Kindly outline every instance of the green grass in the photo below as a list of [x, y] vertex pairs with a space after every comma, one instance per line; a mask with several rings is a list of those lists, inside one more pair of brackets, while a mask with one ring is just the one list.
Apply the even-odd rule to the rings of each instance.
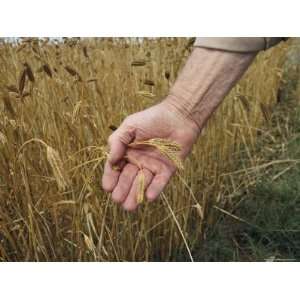
[[249, 224], [239, 221], [235, 221], [229, 216], [225, 216], [221, 217], [214, 231], [210, 233], [207, 241], [206, 252], [208, 258], [220, 260], [240, 260], [261, 261], [272, 257], [276, 259], [289, 260], [300, 260], [300, 221], [299, 217], [300, 207], [300, 170], [298, 168], [293, 171], [288, 173], [276, 182], [272, 182], [267, 178], [261, 182], [246, 195], [242, 203], [234, 213], [239, 218], [248, 222]]
[[[206, 239], [193, 247], [193, 257], [199, 261], [300, 261], [300, 164], [282, 163], [284, 164], [276, 164], [257, 173], [256, 183], [252, 186], [243, 190], [231, 200], [235, 205], [225, 212], [219, 212], [216, 224], [207, 228]], [[263, 138], [258, 140], [256, 151], [263, 157], [265, 161], [292, 160], [300, 159], [300, 110], [294, 101], [279, 104], [273, 115], [272, 124], [269, 125], [269, 132], [276, 139], [270, 144]], [[183, 256], [177, 253], [177, 259], [186, 260]], [[267, 149], [273, 149], [272, 153]]]

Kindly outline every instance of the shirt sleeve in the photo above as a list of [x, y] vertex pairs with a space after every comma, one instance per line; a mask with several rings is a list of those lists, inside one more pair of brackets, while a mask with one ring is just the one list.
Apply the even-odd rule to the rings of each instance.
[[288, 39], [281, 37], [197, 37], [194, 44], [195, 47], [210, 48], [220, 50], [235, 52], [256, 52], [267, 49], [277, 44], [281, 41]]

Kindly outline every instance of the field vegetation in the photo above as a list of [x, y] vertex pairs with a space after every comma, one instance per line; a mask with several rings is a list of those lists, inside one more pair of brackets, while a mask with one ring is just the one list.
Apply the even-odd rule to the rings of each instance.
[[[187, 260], [266, 260], [271, 254], [265, 248], [255, 255], [250, 243], [265, 246], [265, 240], [261, 241], [257, 227], [240, 216], [248, 206], [244, 203], [250, 203], [253, 211], [258, 197], [267, 205], [275, 201], [274, 190], [261, 182], [267, 175], [279, 180], [297, 165], [297, 158], [281, 157], [282, 141], [294, 133], [285, 126], [291, 121], [273, 114], [278, 110], [283, 73], [282, 69], [289, 43], [284, 43], [257, 56], [256, 60], [210, 121], [190, 156], [184, 163], [184, 170], [178, 172], [160, 198], [154, 203], [144, 202], [135, 214], [125, 212], [112, 202], [109, 195], [103, 191], [100, 184], [107, 150], [107, 138], [126, 116], [154, 104], [165, 96], [192, 49], [193, 39], [183, 38], [133, 39], [66, 39], [62, 40], [30, 39], [26, 38], [14, 43], [1, 41], [0, 49], [0, 261], [158, 261]], [[297, 257], [292, 247], [285, 250], [286, 257]], [[300, 228], [292, 227], [294, 234]], [[281, 255], [272, 248], [275, 256]], [[258, 227], [265, 228], [265, 222]]]

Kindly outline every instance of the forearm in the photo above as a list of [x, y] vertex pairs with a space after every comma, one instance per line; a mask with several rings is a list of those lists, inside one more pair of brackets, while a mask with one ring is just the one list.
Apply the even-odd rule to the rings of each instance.
[[246, 53], [242, 53], [230, 52], [219, 50], [200, 48], [195, 48], [170, 91], [168, 97], [163, 101], [172, 109], [181, 116], [188, 119], [198, 127], [199, 131], [204, 127], [207, 121], [215, 110], [246, 70], [256, 56], [256, 52]]

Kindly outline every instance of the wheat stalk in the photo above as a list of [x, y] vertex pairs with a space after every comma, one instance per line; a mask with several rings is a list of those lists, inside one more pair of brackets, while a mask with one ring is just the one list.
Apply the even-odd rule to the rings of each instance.
[[23, 144], [19, 149], [17, 154], [18, 160], [20, 159], [23, 149], [29, 144], [33, 142], [39, 143], [45, 147], [46, 149], [46, 156], [49, 163], [52, 169], [53, 174], [58, 186], [59, 191], [64, 191], [70, 184], [70, 180], [67, 174], [64, 169], [63, 164], [63, 163], [58, 152], [42, 140], [37, 138], [33, 138], [23, 143]]
[[[183, 164], [180, 158], [179, 154], [181, 150], [181, 146], [177, 143], [166, 139], [156, 138], [147, 140], [134, 142], [128, 145], [134, 148], [141, 145], [154, 147], [163, 155], [171, 161], [179, 170], [183, 170]], [[140, 204], [144, 201], [145, 181], [145, 175], [142, 170], [142, 166], [137, 162], [136, 164], [140, 170], [138, 177], [137, 199], [137, 203]]]

